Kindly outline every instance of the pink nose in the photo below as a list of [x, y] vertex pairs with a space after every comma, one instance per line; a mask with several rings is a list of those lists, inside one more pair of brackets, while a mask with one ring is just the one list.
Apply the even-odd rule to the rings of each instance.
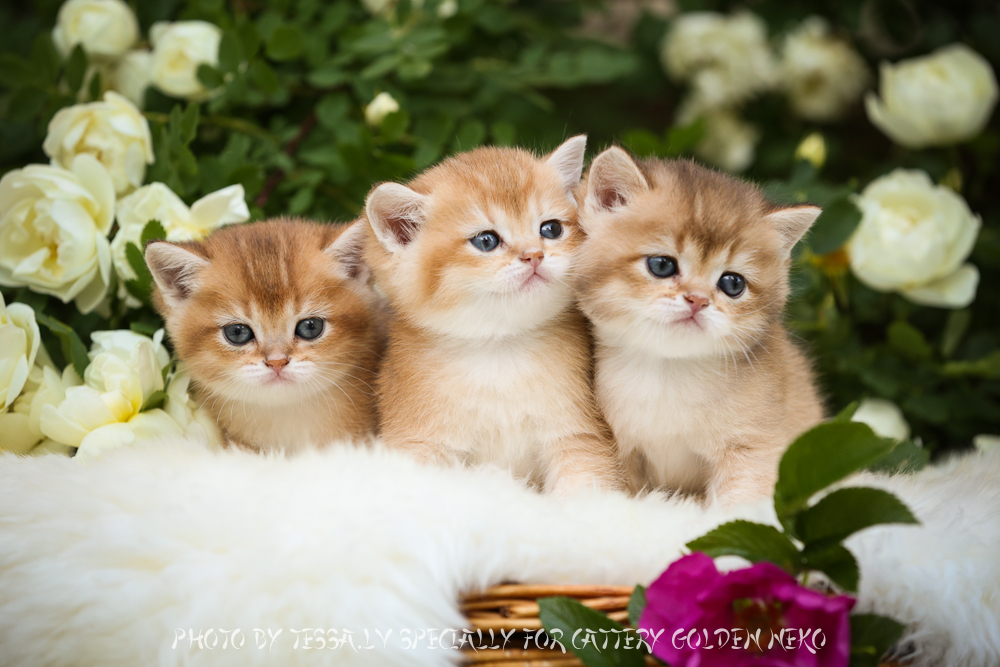
[[526, 263], [530, 263], [536, 270], [544, 257], [544, 252], [541, 250], [529, 250], [522, 255], [520, 259]]
[[684, 298], [688, 303], [691, 309], [692, 313], [696, 313], [708, 305], [708, 298], [700, 294], [690, 293], [692, 294], [686, 294]]
[[276, 371], [279, 371], [289, 363], [289, 359], [285, 357], [274, 359], [267, 359], [265, 362], [266, 365]]

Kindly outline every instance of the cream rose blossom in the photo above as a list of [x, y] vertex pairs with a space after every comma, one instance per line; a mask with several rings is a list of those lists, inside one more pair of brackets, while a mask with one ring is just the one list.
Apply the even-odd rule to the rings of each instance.
[[810, 17], [786, 38], [783, 45], [781, 63], [782, 80], [794, 111], [803, 118], [814, 121], [829, 121], [837, 119], [860, 98], [869, 80], [869, 71], [863, 59], [848, 43], [831, 35], [829, 24], [821, 17]]
[[999, 97], [996, 77], [988, 61], [964, 44], [954, 44], [940, 49], [927, 56], [912, 59], [892, 65], [887, 63], [881, 64], [880, 97], [871, 92], [864, 101], [870, 121], [897, 143], [908, 148], [949, 145], [968, 139], [980, 133], [988, 121]]
[[184, 98], [203, 99], [210, 94], [197, 77], [197, 68], [202, 64], [217, 65], [222, 32], [218, 26], [204, 21], [182, 21], [171, 23], [161, 22], [153, 25], [150, 30], [150, 38], [153, 48], [149, 74], [151, 83], [168, 95]]
[[67, 57], [77, 44], [82, 44], [85, 51], [93, 59], [113, 59], [122, 55], [135, 44], [139, 37], [139, 27], [137, 19], [128, 4], [122, 0], [68, 0], [60, 8], [52, 35], [54, 44], [63, 57]]
[[365, 109], [364, 113], [366, 121], [369, 125], [376, 126], [380, 125], [386, 116], [401, 109], [398, 103], [388, 92], [381, 92], [369, 103]]
[[682, 14], [675, 19], [665, 39], [661, 54], [665, 69], [673, 79], [691, 82], [695, 105], [701, 108], [732, 107], [777, 84], [778, 65], [768, 41], [766, 23], [759, 17], [749, 12], [740, 12], [729, 16], [711, 12], [692, 12]]
[[161, 344], [162, 330], [152, 339], [129, 331], [94, 332], [90, 363], [85, 372], [82, 385], [66, 387], [58, 401], [45, 404], [41, 408], [40, 431], [56, 443], [79, 448], [77, 456], [95, 456], [106, 450], [141, 439], [183, 434], [183, 429], [162, 409], [141, 410], [155, 393], [164, 389], [163, 368], [169, 361], [169, 356]]
[[703, 119], [705, 135], [694, 148], [695, 155], [707, 162], [732, 172], [742, 172], [752, 164], [760, 134], [755, 126], [743, 120], [736, 111], [729, 109], [719, 109], [699, 110], [690, 99], [679, 109], [677, 121], [681, 124], [688, 124], [699, 118]]
[[27, 286], [36, 291], [58, 297], [65, 303], [75, 299], [79, 309], [86, 313], [94, 309], [104, 296], [110, 279], [111, 263], [110, 247], [107, 237], [113, 223], [115, 196], [113, 183], [103, 166], [90, 154], [80, 154], [73, 159], [70, 170], [55, 166], [33, 165], [9, 172], [0, 179], [0, 286]]
[[0, 450], [24, 453], [36, 444], [40, 438], [35, 438], [29, 427], [26, 411], [17, 402], [24, 398], [24, 394], [36, 389], [32, 380], [38, 380], [35, 364], [40, 348], [40, 335], [33, 311], [29, 306], [18, 303], [6, 305], [0, 293]]
[[152, 62], [152, 53], [147, 50], [133, 50], [126, 54], [114, 64], [109, 73], [108, 78], [110, 87], [126, 98], [139, 108], [143, 108], [146, 88], [149, 88]]
[[171, 378], [167, 390], [167, 397], [162, 408], [184, 431], [189, 436], [197, 439], [213, 449], [222, 448], [222, 437], [215, 419], [209, 414], [205, 408], [197, 404], [191, 397], [189, 392], [191, 377], [182, 367]]
[[897, 291], [910, 300], [922, 305], [955, 308], [965, 307], [974, 300], [979, 274], [973, 265], [964, 263], [973, 248], [981, 224], [979, 216], [973, 214], [962, 197], [949, 188], [934, 184], [925, 172], [898, 169], [870, 183], [855, 200], [862, 212], [862, 220], [847, 245], [852, 271], [863, 283], [879, 291]]
[[189, 208], [184, 203], [169, 187], [161, 183], [153, 183], [139, 189], [118, 202], [117, 219], [119, 230], [110, 246], [116, 271], [122, 280], [130, 280], [136, 277], [126, 258], [126, 247], [128, 243], [139, 244], [143, 229], [150, 220], [158, 220], [163, 226], [169, 241], [200, 240], [211, 231], [225, 225], [244, 222], [250, 217], [242, 185], [232, 185], [202, 197]]
[[898, 440], [907, 440], [910, 435], [910, 427], [898, 406], [891, 401], [877, 398], [869, 398], [862, 401], [852, 417], [852, 421], [868, 424], [877, 435]]
[[49, 361], [44, 365], [36, 365], [31, 371], [23, 392], [7, 414], [0, 414], [0, 433], [5, 434], [0, 440], [0, 449], [23, 454], [70, 453], [69, 447], [45, 437], [40, 426], [42, 409], [46, 405], [56, 405], [64, 399], [66, 388], [80, 384], [80, 380], [70, 366], [61, 375], [52, 367]]
[[146, 165], [154, 162], [152, 141], [148, 123], [137, 107], [125, 97], [114, 92], [106, 92], [103, 101], [71, 106], [58, 111], [50, 122], [43, 148], [54, 164], [69, 169], [75, 156], [86, 153], [92, 155], [102, 163], [111, 177], [118, 195], [126, 194], [141, 185], [145, 177]]

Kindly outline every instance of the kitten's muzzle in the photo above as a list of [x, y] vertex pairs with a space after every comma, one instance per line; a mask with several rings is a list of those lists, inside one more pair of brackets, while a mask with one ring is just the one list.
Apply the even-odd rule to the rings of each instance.
[[684, 295], [684, 298], [691, 310], [691, 314], [694, 315], [707, 306], [709, 302], [708, 297], [697, 293], [689, 293]]
[[530, 263], [533, 269], [537, 271], [537, 269], [544, 257], [544, 252], [540, 249], [531, 249], [523, 253], [520, 258], [522, 262]]
[[289, 363], [289, 359], [286, 357], [280, 357], [282, 358], [270, 359], [265, 360], [265, 364], [270, 368], [275, 371], [279, 371], [283, 368]]

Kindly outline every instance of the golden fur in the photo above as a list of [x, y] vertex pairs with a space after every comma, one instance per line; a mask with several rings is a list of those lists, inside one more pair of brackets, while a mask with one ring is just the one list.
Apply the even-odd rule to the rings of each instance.
[[[619, 477], [609, 433], [598, 413], [592, 391], [590, 340], [586, 321], [574, 307], [571, 279], [574, 259], [582, 242], [573, 191], [580, 179], [585, 138], [576, 136], [544, 160], [519, 149], [483, 148], [453, 157], [405, 185], [382, 184], [369, 195], [365, 211], [371, 230], [364, 257], [395, 312], [378, 388], [383, 437], [388, 446], [409, 450], [424, 461], [495, 464], [530, 482], [561, 493], [580, 485], [618, 486]], [[503, 243], [488, 253], [474, 247], [469, 239], [492, 229]], [[564, 228], [559, 239], [542, 238], [539, 226], [554, 219]]]
[[[822, 419], [822, 409], [808, 361], [789, 336], [781, 320], [789, 292], [788, 275], [791, 249], [820, 213], [814, 206], [783, 208], [770, 204], [755, 186], [686, 161], [647, 161], [637, 164], [623, 150], [613, 147], [596, 158], [577, 194], [582, 201], [581, 222], [588, 235], [579, 263], [578, 302], [596, 327], [596, 394], [635, 485], [702, 494], [731, 504], [772, 494], [780, 457], [793, 438]], [[717, 287], [722, 273], [735, 272], [745, 277], [745, 292], [733, 299]], [[653, 255], [676, 259], [678, 274], [662, 278], [654, 276], [646, 262]]]
[[[373, 385], [382, 343], [376, 317], [378, 303], [360, 259], [363, 236], [361, 226], [332, 225], [282, 219], [222, 228], [200, 242], [153, 242], [146, 248], [146, 259], [156, 281], [155, 306], [163, 317], [177, 356], [191, 372], [196, 395], [215, 417], [228, 442], [254, 449], [291, 449], [322, 445], [334, 439], [369, 435], [377, 429]], [[253, 329], [254, 339], [238, 347], [226, 339], [222, 328], [233, 323], [245, 323]], [[295, 335], [297, 322], [313, 317], [324, 320], [323, 333], [311, 341]]]

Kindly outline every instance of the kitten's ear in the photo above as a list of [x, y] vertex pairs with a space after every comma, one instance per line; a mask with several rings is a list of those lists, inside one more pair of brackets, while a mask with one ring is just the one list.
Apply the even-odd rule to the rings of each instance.
[[648, 183], [633, 159], [621, 148], [611, 147], [597, 156], [591, 164], [588, 176], [585, 205], [593, 210], [610, 210], [628, 205], [634, 196], [648, 189]]
[[164, 241], [157, 241], [147, 244], [145, 251], [145, 260], [167, 306], [171, 308], [175, 307], [188, 298], [197, 287], [199, 272], [210, 264], [206, 259], [180, 246]]
[[783, 248], [789, 252], [811, 227], [821, 213], [821, 208], [810, 205], [798, 206], [780, 209], [766, 216], [767, 220], [771, 222], [778, 231], [784, 241]]
[[368, 197], [365, 207], [367, 218], [376, 236], [383, 246], [391, 252], [398, 252], [412, 241], [417, 231], [425, 220], [425, 209], [428, 197], [397, 183], [382, 183]]
[[559, 175], [566, 190], [570, 194], [574, 191], [581, 178], [582, 174], [587, 139], [586, 135], [578, 135], [567, 140], [548, 156], [546, 162], [555, 168]]
[[345, 279], [367, 282], [369, 277], [369, 271], [367, 265], [362, 261], [366, 234], [366, 223], [362, 220], [352, 223], [323, 251], [335, 261], [338, 273]]

